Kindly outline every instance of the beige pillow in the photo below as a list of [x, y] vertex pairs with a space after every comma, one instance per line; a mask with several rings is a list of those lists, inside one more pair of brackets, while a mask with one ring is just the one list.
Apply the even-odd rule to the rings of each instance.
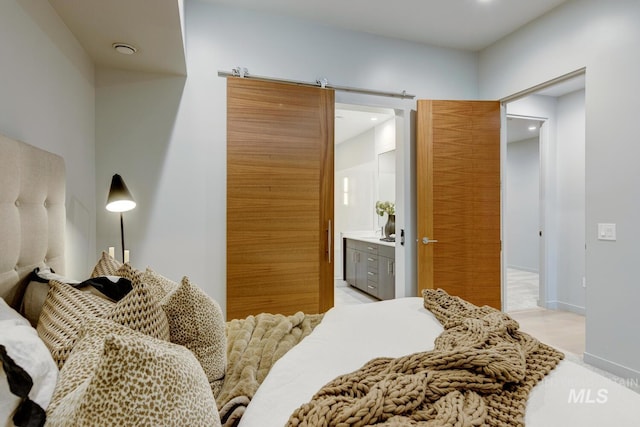
[[171, 342], [184, 346], [193, 352], [206, 374], [214, 394], [217, 395], [223, 383], [226, 369], [226, 346], [225, 323], [221, 308], [218, 303], [184, 277], [178, 287], [166, 295], [161, 303], [169, 321]]
[[62, 367], [70, 353], [77, 338], [78, 331], [86, 318], [99, 317], [107, 314], [113, 307], [115, 303], [86, 292], [78, 290], [69, 285], [54, 280], [50, 282], [48, 293], [37, 324], [37, 330], [39, 335], [48, 348], [59, 369]]
[[86, 319], [96, 317], [106, 318], [150, 336], [168, 341], [170, 337], [168, 320], [158, 301], [153, 298], [145, 284], [141, 280], [143, 274], [135, 270], [128, 264], [124, 264], [113, 274], [131, 280], [133, 289], [126, 296], [116, 303], [107, 300], [89, 293], [80, 291], [68, 285], [53, 281], [39, 319], [37, 329], [39, 334], [51, 352], [59, 368], [63, 366], [76, 341], [78, 331]]
[[90, 277], [109, 276], [116, 275], [116, 271], [123, 265], [121, 262], [110, 256], [107, 252], [103, 251], [100, 258], [98, 262], [94, 268], [92, 273]]
[[117, 425], [182, 426], [221, 426], [215, 402], [205, 375], [193, 354], [183, 347], [144, 335], [105, 319], [91, 319], [82, 327], [77, 344], [60, 374], [59, 381], [47, 413], [47, 426], [112, 426]]

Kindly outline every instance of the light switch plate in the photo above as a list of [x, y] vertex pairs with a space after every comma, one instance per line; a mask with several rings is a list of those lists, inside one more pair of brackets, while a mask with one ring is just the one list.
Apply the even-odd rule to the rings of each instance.
[[616, 223], [598, 223], [598, 240], [616, 241]]

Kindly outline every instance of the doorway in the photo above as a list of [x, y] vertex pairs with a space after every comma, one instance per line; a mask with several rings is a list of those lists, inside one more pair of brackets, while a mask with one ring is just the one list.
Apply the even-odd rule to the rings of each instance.
[[343, 278], [343, 250], [342, 239], [344, 235], [358, 235], [370, 237], [382, 237], [381, 230], [387, 220], [376, 215], [375, 206], [377, 201], [388, 201], [396, 204], [396, 144], [397, 136], [395, 109], [343, 103], [335, 103], [335, 163], [334, 216], [335, 220], [334, 239], [334, 271], [336, 304], [371, 302], [376, 299], [347, 286]]
[[507, 116], [506, 196], [505, 217], [504, 223], [506, 242], [506, 281], [504, 309], [507, 312], [538, 308], [540, 275], [540, 205], [540, 131], [545, 121], [538, 118]]
[[539, 256], [538, 262], [539, 286], [537, 306], [544, 309], [569, 311], [581, 315], [586, 313], [585, 288], [586, 284], [585, 263], [585, 131], [586, 124], [585, 103], [585, 76], [583, 72], [569, 78], [530, 92], [516, 99], [504, 102], [507, 126], [507, 142], [512, 139], [509, 135], [509, 121], [531, 119], [542, 121], [538, 140], [539, 160], [539, 227], [537, 231], [530, 227], [525, 236], [513, 231], [509, 226], [515, 221], [508, 216], [519, 208], [523, 194], [513, 194], [513, 190], [518, 188], [518, 179], [508, 176], [510, 143], [506, 142], [507, 159], [505, 165], [505, 242], [503, 286], [506, 311], [514, 311], [513, 305], [509, 300], [508, 277], [509, 267], [520, 264], [518, 252], [524, 246], [537, 246]]

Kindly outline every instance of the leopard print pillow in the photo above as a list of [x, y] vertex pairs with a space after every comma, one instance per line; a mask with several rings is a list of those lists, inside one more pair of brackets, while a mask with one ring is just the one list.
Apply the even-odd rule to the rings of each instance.
[[200, 363], [206, 374], [214, 394], [217, 395], [223, 383], [226, 370], [226, 346], [225, 323], [221, 308], [216, 301], [211, 298], [197, 286], [189, 281], [188, 277], [184, 277], [178, 287], [166, 295], [161, 303], [169, 321], [170, 329], [170, 341], [190, 349]]
[[108, 320], [96, 318], [88, 321], [82, 327], [77, 344], [63, 368], [51, 403], [47, 411], [47, 426], [165, 425], [221, 426], [215, 402], [206, 377], [200, 365], [191, 352], [183, 347], [142, 334]]

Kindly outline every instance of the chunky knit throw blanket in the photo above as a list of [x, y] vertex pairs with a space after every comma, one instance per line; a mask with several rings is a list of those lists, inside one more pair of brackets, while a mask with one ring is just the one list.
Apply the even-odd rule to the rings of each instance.
[[563, 354], [520, 331], [518, 323], [502, 312], [486, 306], [478, 307], [459, 298], [450, 296], [442, 290], [426, 290], [423, 294], [425, 307], [430, 310], [443, 325], [445, 331], [436, 339], [434, 350], [396, 358], [378, 358], [370, 361], [357, 371], [339, 377], [326, 385], [307, 403], [298, 408], [288, 421], [288, 426], [453, 426], [459, 427], [474, 426], [524, 426], [524, 414], [529, 391], [563, 359]]
[[307, 315], [299, 312], [291, 316], [277, 315], [264, 313], [256, 316], [250, 316], [245, 319], [237, 319], [227, 322], [226, 328], [227, 348], [227, 369], [224, 382], [220, 391], [215, 396], [223, 427], [236, 426], [253, 396], [273, 365], [278, 359], [310, 333], [321, 321], [322, 315]]

